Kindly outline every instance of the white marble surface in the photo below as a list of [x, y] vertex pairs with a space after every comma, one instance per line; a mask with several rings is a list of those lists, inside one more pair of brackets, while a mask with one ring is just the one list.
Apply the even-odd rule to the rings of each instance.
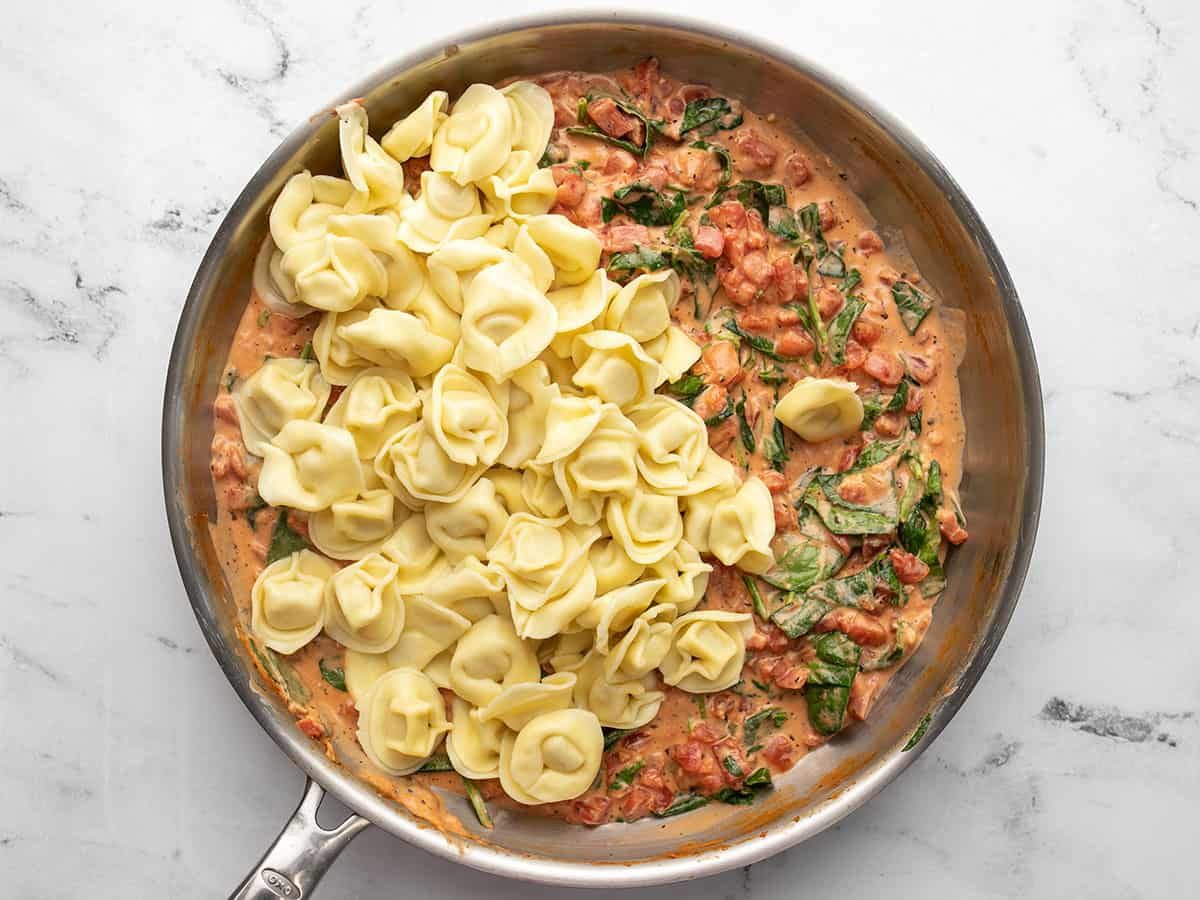
[[[1040, 540], [1023, 599], [991, 668], [947, 732], [898, 782], [836, 829], [770, 861], [687, 887], [689, 897], [890, 896], [1154, 897], [1193, 890], [1195, 809], [1200, 797], [1200, 668], [1194, 648], [1200, 617], [1193, 564], [1200, 513], [1200, 306], [1196, 299], [1200, 213], [1200, 8], [1183, 0], [899, 4], [882, 0], [816, 4], [743, 2], [657, 4], [776, 35], [830, 65], [913, 126], [972, 195], [1010, 264], [1037, 342], [1047, 402], [1048, 475]], [[194, 4], [117, 0], [102, 4], [6, 3], [0, 45], [0, 407], [5, 435], [0, 482], [0, 729], [0, 895], [7, 897], [224, 897], [288, 814], [303, 780], [245, 713], [206, 650], [185, 599], [168, 545], [160, 490], [158, 450], [161, 386], [178, 311], [201, 254], [232, 197], [281, 137], [322, 101], [401, 51], [452, 30], [420, 3], [231, 1]], [[532, 899], [583, 895], [504, 882], [437, 861], [373, 831], [354, 843], [327, 880], [323, 897], [487, 896]], [[496, 5], [464, 1], [450, 7], [464, 22], [491, 15]], [[679, 891], [662, 888], [622, 895], [665, 899]], [[551, 4], [508, 3], [513, 13]]]

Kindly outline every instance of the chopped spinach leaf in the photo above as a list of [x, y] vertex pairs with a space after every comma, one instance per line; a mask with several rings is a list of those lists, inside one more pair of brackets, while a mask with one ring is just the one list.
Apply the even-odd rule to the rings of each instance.
[[764, 453], [767, 460], [776, 471], [783, 472], [785, 466], [789, 456], [786, 446], [786, 439], [780, 421], [775, 418], [771, 433], [764, 441]]
[[850, 696], [849, 686], [821, 685], [812, 684], [807, 686], [805, 692], [810, 722], [818, 733], [827, 736], [837, 733], [843, 726]]
[[347, 691], [345, 680], [344, 670], [336, 667], [327, 666], [324, 658], [320, 658], [318, 664], [319, 670], [323, 679], [333, 687], [338, 690], [343, 692]]
[[882, 463], [900, 450], [903, 444], [902, 440], [888, 441], [873, 441], [866, 445], [857, 458], [855, 462], [848, 471], [848, 473], [860, 472]]
[[662, 251], [648, 248], [637, 248], [636, 250], [615, 254], [611, 257], [607, 269], [611, 271], [639, 271], [652, 272], [671, 267], [671, 261], [667, 254]]
[[705, 419], [706, 426], [713, 427], [732, 416], [734, 412], [734, 405], [732, 397], [727, 397], [726, 407], [721, 411]]
[[768, 787], [772, 786], [772, 780], [770, 770], [765, 767], [760, 767], [750, 774], [743, 783], [745, 787]]
[[701, 376], [693, 374], [688, 374], [676, 381], [666, 385], [667, 392], [686, 405], [690, 407], [696, 398], [708, 387]]
[[862, 280], [861, 272], [856, 268], [852, 268], [848, 270], [839, 287], [842, 293], [848, 296], [861, 284]]
[[742, 580], [751, 598], [753, 611], [760, 618], [766, 621], [769, 617], [766, 607], [754, 577], [748, 574], [742, 574]]
[[801, 237], [801, 232], [793, 211], [785, 206], [774, 206], [770, 208], [766, 224], [768, 231], [787, 241], [798, 241]]
[[891, 292], [902, 322], [910, 334], [915, 334], [918, 328], [932, 307], [932, 300], [909, 282], [902, 280], [898, 280], [892, 285]]
[[453, 771], [453, 766], [448, 755], [443, 752], [432, 754], [417, 771], [420, 772], [446, 772]]
[[830, 323], [828, 333], [828, 352], [831, 365], [842, 366], [846, 361], [846, 345], [853, 325], [866, 306], [866, 301], [859, 298], [849, 298], [841, 309]]
[[252, 638], [249, 642], [252, 651], [269, 679], [282, 687], [288, 698], [299, 705], [307, 704], [311, 696], [308, 689], [296, 674], [292, 666], [273, 650], [267, 647], [260, 648]]
[[605, 751], [609, 750], [619, 742], [625, 736], [632, 733], [635, 729], [624, 729], [606, 728], [604, 731], [604, 747]]
[[908, 422], [910, 430], [917, 435], [921, 435], [923, 421], [922, 410], [918, 410], [909, 416]]
[[566, 147], [558, 144], [548, 143], [546, 148], [538, 163], [538, 168], [547, 168], [560, 163], [565, 162], [568, 157], [568, 151]]
[[[732, 175], [733, 162], [729, 151], [722, 146], [702, 140], [698, 140], [691, 143], [691, 147], [708, 151], [717, 156], [722, 168], [722, 173], [718, 182], [718, 189], [722, 188], [729, 183]], [[702, 219], [702, 224], [707, 224]]]
[[722, 764], [726, 771], [735, 777], [743, 777], [744, 771], [732, 755], [726, 755], [722, 760]]
[[650, 227], [664, 227], [673, 225], [680, 215], [687, 212], [686, 194], [682, 191], [676, 191], [671, 199], [645, 182], [636, 182], [617, 189], [611, 198], [602, 198], [602, 219], [604, 223], [610, 222], [615, 216], [624, 214], [636, 223]]
[[225, 385], [227, 392], [233, 393], [232, 392], [239, 378], [237, 370], [231, 369], [227, 374]]
[[290, 527], [288, 520], [288, 509], [280, 507], [278, 511], [277, 518], [266, 557], [266, 565], [270, 565], [279, 560], [287, 557], [296, 552], [307, 549], [308, 545], [304, 538]]
[[845, 634], [837, 631], [832, 631], [813, 639], [812, 643], [818, 658], [823, 661], [830, 664], [848, 667], [857, 667], [861, 658], [861, 647]]
[[739, 113], [735, 113], [727, 99], [720, 97], [712, 97], [693, 100], [686, 104], [680, 130], [680, 136], [696, 130], [700, 135], [710, 135], [719, 130], [730, 130], [742, 124], [743, 116]]
[[770, 686], [756, 679], [751, 679], [752, 685], [760, 691], [769, 696], [770, 694]]
[[825, 256], [828, 251], [828, 245], [823, 235], [820, 223], [819, 206], [814, 202], [804, 206], [797, 213], [802, 233], [800, 247], [796, 255], [796, 259], [807, 267], [814, 261]]
[[805, 540], [791, 545], [777, 559], [775, 565], [760, 577], [767, 583], [782, 590], [798, 593], [805, 591], [819, 580], [827, 577], [844, 563], [844, 556], [831, 545], [815, 540]]
[[609, 791], [618, 791], [630, 786], [633, 780], [646, 764], [644, 760], [638, 760], [616, 773], [609, 785]]
[[819, 259], [817, 267], [818, 274], [830, 278], [844, 278], [847, 272], [843, 257], [843, 251], [840, 247], [827, 253]]
[[786, 189], [780, 184], [765, 183], [750, 179], [746, 179], [718, 190], [708, 206], [716, 205], [730, 195], [734, 196], [746, 209], [757, 211], [764, 225], [770, 224], [770, 212], [772, 207], [787, 206]]
[[269, 507], [265, 500], [257, 492], [250, 505], [245, 511], [245, 516], [252, 530], [256, 528], [256, 522], [258, 513], [264, 509]]
[[868, 566], [850, 575], [826, 580], [817, 584], [809, 589], [808, 596], [822, 600], [832, 605], [853, 607], [858, 608], [864, 605], [880, 587], [893, 595], [899, 593], [899, 580], [885, 552], [879, 556]]
[[269, 320], [271, 315], [271, 312], [269, 308], [264, 308], [257, 318], [257, 325], [260, 329], [265, 327]]
[[836, 491], [843, 475], [816, 475], [803, 496], [803, 502], [815, 510], [829, 530], [836, 534], [884, 534], [896, 528], [898, 523], [898, 502], [893, 490], [887, 491], [871, 505], [861, 505], [848, 502]]
[[707, 708], [705, 695], [701, 694], [694, 694], [693, 699], [698, 711], [698, 713], [702, 719], [707, 717]]
[[739, 418], [739, 433], [742, 444], [748, 453], [753, 453], [756, 448], [756, 443], [754, 434], [747, 421], [745, 415], [745, 399], [744, 395], [735, 403], [735, 411]]
[[807, 593], [802, 598], [792, 600], [772, 613], [771, 620], [790, 638], [795, 639], [807, 634], [828, 612], [834, 608], [833, 604]]
[[311, 339], [303, 345], [300, 354], [300, 359], [308, 361], [317, 359], [316, 357]]
[[611, 136], [595, 125], [587, 112], [591, 103], [605, 95], [596, 94], [580, 99], [577, 114], [579, 124], [565, 129], [566, 133], [597, 139], [629, 151], [638, 157], [644, 158], [652, 144], [660, 122], [649, 118], [636, 106], [615, 97], [609, 97], [622, 112], [641, 121], [644, 127], [644, 138], [641, 146], [632, 141]]
[[787, 712], [777, 707], [767, 707], [745, 718], [743, 725], [743, 743], [748, 747], [756, 744], [760, 730], [765, 727], [769, 730], [781, 727], [787, 719]]
[[907, 378], [901, 380], [890, 400], [884, 408], [884, 412], [897, 412], [903, 410], [907, 403], [911, 387]]
[[931, 712], [925, 715], [907, 742], [902, 749], [902, 753], [912, 750], [921, 740], [924, 736], [929, 726], [932, 716]]
[[777, 367], [772, 369], [765, 369], [759, 370], [756, 374], [761, 382], [770, 386], [780, 386], [788, 381], [787, 374]]
[[808, 685], [850, 687], [855, 676], [856, 670], [847, 666], [836, 665], [819, 660], [813, 660], [809, 665]]
[[709, 798], [694, 794], [679, 795], [665, 810], [654, 812], [655, 816], [661, 818], [674, 816], [700, 808], [710, 803]]
[[464, 777], [463, 781], [467, 798], [481, 826], [489, 830], [493, 829], [494, 825], [481, 793], [473, 781]]

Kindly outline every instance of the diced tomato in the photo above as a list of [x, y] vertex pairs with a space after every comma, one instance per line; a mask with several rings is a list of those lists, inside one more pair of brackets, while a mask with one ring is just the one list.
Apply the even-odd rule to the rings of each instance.
[[915, 354], [907, 354], [908, 371], [920, 384], [928, 384], [935, 376], [937, 369], [935, 362], [923, 356]]
[[621, 148], [611, 147], [608, 152], [601, 170], [605, 175], [628, 175], [636, 171], [638, 164], [637, 159], [629, 152]]
[[727, 386], [740, 381], [744, 374], [739, 363], [737, 350], [731, 342], [723, 340], [713, 340], [702, 350], [702, 358], [708, 377], [708, 382]]
[[886, 351], [875, 350], [869, 353], [862, 365], [864, 371], [882, 384], [888, 386], [897, 386], [904, 376], [904, 366], [896, 354]]
[[588, 103], [587, 114], [599, 129], [611, 137], [619, 139], [628, 138], [636, 147], [642, 147], [645, 135], [643, 123], [637, 118], [622, 111], [610, 97], [602, 97]]
[[884, 249], [882, 240], [877, 233], [871, 230], [864, 230], [857, 236], [857, 247], [865, 255], [869, 256]]
[[900, 582], [907, 585], [916, 584], [923, 580], [929, 573], [930, 567], [916, 556], [900, 548], [893, 548], [889, 553], [890, 560]]
[[799, 755], [793, 741], [788, 735], [780, 733], [772, 736], [766, 743], [762, 752], [767, 761], [775, 768], [782, 771], [786, 771], [792, 767]]
[[571, 803], [576, 817], [583, 825], [600, 825], [607, 821], [609, 808], [611, 803], [609, 797], [599, 794], [594, 794], [577, 799]]
[[830, 319], [841, 309], [844, 303], [844, 299], [842, 295], [837, 289], [826, 286], [819, 289], [816, 295], [816, 303], [819, 313], [823, 319]]
[[694, 244], [697, 251], [707, 259], [715, 259], [720, 257], [724, 249], [725, 241], [724, 236], [720, 230], [712, 226], [701, 225], [697, 228], [694, 238]]
[[705, 721], [697, 724], [691, 729], [691, 736], [693, 740], [706, 744], [712, 744], [720, 740], [724, 736], [724, 732], [709, 723]]
[[876, 619], [858, 610], [848, 607], [837, 607], [825, 615], [817, 624], [814, 630], [818, 632], [841, 631], [857, 643], [872, 646], [879, 646], [887, 642], [888, 637], [886, 628]]
[[712, 224], [723, 231], [727, 240], [730, 236], [730, 232], [739, 232], [746, 227], [746, 220], [747, 210], [742, 204], [732, 200], [727, 200], [708, 211], [708, 217]]
[[859, 720], [865, 720], [882, 687], [887, 681], [883, 678], [879, 677], [877, 673], [858, 673], [852, 683], [848, 711], [855, 718]]
[[862, 367], [868, 357], [868, 351], [863, 346], [853, 339], [848, 339], [846, 346], [846, 351], [845, 356], [846, 360], [844, 368], [848, 371], [853, 371]]
[[303, 733], [312, 738], [319, 738], [323, 737], [325, 733], [324, 729], [320, 723], [310, 717], [301, 718], [297, 723], [298, 727]]
[[758, 474], [759, 478], [772, 494], [779, 494], [787, 491], [789, 483], [786, 477], [780, 472], [773, 470], [766, 470]]
[[631, 251], [648, 243], [650, 239], [649, 231], [645, 226], [638, 224], [620, 224], [608, 226], [601, 235], [604, 250], [610, 253], [619, 253]]
[[767, 142], [755, 131], [749, 128], [741, 128], [734, 132], [731, 141], [734, 145], [744, 156], [744, 160], [739, 160], [739, 163], [745, 163], [744, 167], [757, 172], [767, 171], [773, 167], [778, 157], [778, 152], [772, 145]]
[[944, 508], [938, 511], [937, 517], [941, 534], [952, 544], [959, 545], [968, 540], [968, 531], [959, 524], [956, 516], [952, 510]]
[[696, 775], [711, 770], [714, 763], [708, 746], [695, 740], [690, 740], [670, 747], [667, 751], [685, 773]]
[[853, 326], [851, 332], [853, 337], [865, 346], [873, 346], [882, 337], [884, 328], [883, 323], [872, 315], [864, 314], [858, 317]]
[[793, 328], [782, 332], [776, 339], [775, 348], [778, 353], [788, 357], [801, 357], [813, 351], [815, 345], [810, 335], [804, 329]]
[[706, 420], [716, 415], [725, 409], [727, 401], [727, 391], [721, 385], [710, 385], [694, 400], [692, 408], [701, 418]]
[[777, 533], [794, 530], [797, 526], [796, 512], [788, 498], [783, 496], [773, 498], [773, 514]]

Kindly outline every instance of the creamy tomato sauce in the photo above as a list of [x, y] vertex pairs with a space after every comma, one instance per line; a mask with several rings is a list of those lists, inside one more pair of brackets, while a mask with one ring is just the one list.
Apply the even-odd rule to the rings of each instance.
[[[810, 675], [820, 663], [814, 637], [844, 633], [861, 651], [836, 729], [865, 718], [893, 675], [909, 659], [927, 631], [940, 590], [936, 580], [948, 546], [968, 537], [957, 506], [964, 432], [956, 372], [963, 348], [961, 321], [937, 302], [915, 329], [905, 326], [896, 293], [928, 300], [932, 294], [899, 248], [885, 246], [868, 211], [847, 188], [835, 162], [798, 138], [790, 125], [746, 109], [711, 86], [680, 84], [648, 60], [631, 69], [607, 74], [553, 73], [535, 78], [555, 100], [555, 127], [543, 165], [552, 165], [559, 193], [553, 210], [599, 235], [611, 277], [620, 280], [669, 264], [680, 272], [684, 290], [671, 316], [704, 350], [686, 379], [666, 387], [708, 421], [710, 446], [744, 472], [763, 479], [775, 499], [777, 558], [802, 539], [813, 539], [838, 562], [822, 579], [886, 570], [873, 588], [827, 610], [804, 635], [790, 637], [778, 612], [802, 596], [716, 562], [701, 606], [755, 614], [742, 681], [726, 691], [697, 696], [660, 684], [667, 697], [654, 721], [627, 734], [609, 734], [603, 767], [593, 788], [575, 800], [527, 809], [572, 822], [592, 825], [684, 811], [706, 801], [751, 802], [766, 773], [780, 774], [832, 736], [812, 708]], [[259, 462], [243, 447], [235, 408], [227, 390], [269, 358], [302, 356], [318, 320], [274, 316], [252, 295], [238, 327], [215, 408], [212, 467], [220, 511], [212, 532], [248, 636], [250, 586], [263, 568], [278, 514], [256, 496]], [[354, 737], [358, 714], [349, 696], [321, 674], [341, 668], [343, 647], [324, 635], [286, 659], [255, 647], [260, 666], [288, 700], [302, 730], [324, 745], [326, 753], [400, 804], [446, 829], [462, 832], [430, 788], [463, 789], [452, 771], [393, 778], [371, 768]], [[909, 505], [924, 504], [934, 544], [911, 553], [913, 534], [836, 535], [821, 526], [806, 498], [816, 475], [833, 473], [841, 499], [867, 508], [901, 485], [915, 486]], [[775, 402], [805, 376], [848, 379], [858, 385], [869, 414], [859, 434], [814, 444], [773, 426]], [[831, 354], [830, 332], [849, 302], [862, 302], [862, 309]], [[513, 806], [494, 781], [479, 785], [487, 800]], [[290, 527], [304, 538], [307, 516], [289, 511]], [[405, 163], [412, 191], [425, 159]], [[903, 448], [871, 463], [876, 449], [893, 445]], [[936, 461], [942, 485], [935, 494], [931, 470]], [[715, 111], [712, 121], [687, 128]]]

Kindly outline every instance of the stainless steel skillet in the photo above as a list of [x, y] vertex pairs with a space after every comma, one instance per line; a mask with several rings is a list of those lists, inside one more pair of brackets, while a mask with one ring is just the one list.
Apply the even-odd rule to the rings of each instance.
[[[258, 722], [310, 779], [304, 799], [289, 824], [234, 896], [262, 898], [308, 896], [339, 851], [370, 822], [438, 856], [496, 874], [563, 885], [623, 887], [692, 879], [755, 862], [821, 832], [869, 799], [907, 767], [959, 709], [990, 659], [1011, 616], [1030, 559], [1042, 491], [1043, 409], [1033, 346], [1012, 282], [988, 231], [958, 186], [927, 149], [893, 118], [813, 63], [759, 39], [671, 17], [624, 14], [548, 16], [479, 29], [411, 53], [340, 95], [287, 138], [256, 173], [231, 208], [200, 265], [182, 312], [170, 359], [163, 413], [163, 475], [169, 525], [181, 575], [202, 631], [227, 678]], [[680, 78], [711, 83], [755, 109], [794, 123], [844, 167], [849, 184], [883, 225], [902, 235], [921, 270], [946, 302], [967, 312], [967, 355], [960, 378], [968, 432], [963, 499], [973, 538], [950, 557], [948, 589], [923, 646], [886, 693], [871, 719], [804, 759], [760, 806], [707, 809], [677, 818], [592, 829], [569, 827], [531, 815], [500, 813], [494, 833], [453, 841], [386, 800], [329, 761], [301, 731], [273, 692], [264, 689], [234, 630], [234, 608], [206, 529], [216, 507], [207, 463], [212, 433], [211, 409], [272, 201], [286, 179], [297, 170], [334, 171], [337, 164], [337, 125], [323, 110], [360, 96], [377, 124], [402, 116], [435, 87], [456, 93], [472, 82], [558, 69], [609, 70], [651, 55], [659, 56], [665, 69]], [[317, 827], [314, 814], [326, 789], [358, 814], [331, 832]], [[909, 753], [901, 749], [929, 710], [933, 714], [926, 734]], [[466, 823], [474, 822], [462, 801], [450, 796], [446, 804]]]

